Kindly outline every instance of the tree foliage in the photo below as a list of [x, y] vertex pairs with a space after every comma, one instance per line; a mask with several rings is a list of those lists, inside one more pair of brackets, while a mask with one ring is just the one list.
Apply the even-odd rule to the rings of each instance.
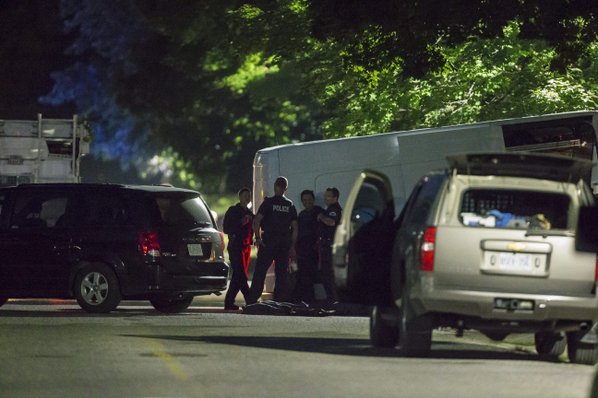
[[125, 159], [154, 159], [149, 163], [155, 170], [174, 169], [173, 182], [211, 191], [234, 190], [251, 182], [251, 161], [257, 148], [324, 137], [339, 137], [579, 109], [598, 108], [598, 73], [597, 2], [590, 0], [506, 0], [471, 2], [452, 0], [397, 1], [321, 0], [203, 0], [199, 2], [180, 0], [118, 0], [109, 4], [95, 0], [62, 0], [62, 14], [69, 32], [77, 37], [71, 50], [78, 62], [53, 77], [57, 83], [47, 100], [57, 104], [75, 100], [80, 110], [94, 119], [99, 127], [98, 146]]

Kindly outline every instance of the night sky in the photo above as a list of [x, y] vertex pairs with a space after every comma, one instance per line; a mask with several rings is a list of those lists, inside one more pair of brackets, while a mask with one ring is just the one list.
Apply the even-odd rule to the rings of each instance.
[[72, 59], [64, 54], [72, 39], [64, 35], [62, 23], [58, 14], [58, 0], [0, 0], [0, 119], [18, 119], [31, 120], [36, 119], [39, 112], [46, 118], [71, 118], [75, 111], [73, 106], [54, 107], [40, 104], [38, 98], [49, 93], [53, 85], [50, 73], [64, 69], [72, 63]]

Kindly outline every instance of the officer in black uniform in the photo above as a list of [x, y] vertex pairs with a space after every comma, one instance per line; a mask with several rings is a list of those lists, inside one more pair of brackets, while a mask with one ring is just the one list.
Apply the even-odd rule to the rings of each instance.
[[224, 301], [224, 310], [238, 310], [239, 308], [235, 303], [236, 296], [240, 290], [246, 301], [249, 289], [248, 282], [248, 270], [250, 259], [253, 232], [252, 228], [253, 212], [247, 207], [251, 201], [251, 194], [248, 188], [243, 188], [238, 192], [239, 202], [235, 205], [230, 207], [225, 214], [223, 224], [223, 230], [228, 236], [228, 251], [232, 272], [231, 280]]
[[335, 231], [341, 220], [342, 212], [342, 208], [338, 202], [339, 192], [336, 187], [326, 188], [325, 195], [325, 202], [327, 206], [326, 210], [317, 216], [318, 226], [318, 243], [319, 261], [318, 265], [321, 283], [323, 284], [327, 297], [327, 301], [331, 303], [337, 301], [337, 297], [332, 266], [332, 244], [334, 237]]
[[247, 299], [247, 304], [254, 304], [262, 294], [266, 273], [273, 260], [275, 264], [275, 278], [274, 301], [286, 301], [290, 300], [289, 273], [289, 258], [295, 259], [296, 255], [295, 251], [298, 229], [296, 208], [291, 200], [284, 196], [289, 183], [285, 177], [278, 177], [275, 182], [274, 187], [275, 196], [271, 197], [266, 197], [258, 210], [253, 222], [253, 229], [255, 236], [255, 244], [258, 248], [257, 260], [250, 289]]
[[318, 225], [317, 216], [325, 210], [318, 205], [314, 205], [315, 197], [314, 192], [310, 190], [305, 190], [301, 192], [301, 201], [304, 208], [298, 215], [298, 235], [296, 252], [298, 269], [296, 285], [293, 296], [293, 301], [299, 301], [310, 302], [314, 301], [314, 285], [318, 279], [318, 248], [317, 244], [318, 236]]

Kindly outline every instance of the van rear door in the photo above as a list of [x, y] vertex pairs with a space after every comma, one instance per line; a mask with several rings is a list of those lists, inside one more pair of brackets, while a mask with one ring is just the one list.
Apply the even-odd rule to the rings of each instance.
[[193, 275], [206, 284], [212, 284], [217, 287], [225, 286], [228, 268], [223, 266], [224, 261], [223, 250], [223, 241], [206, 204], [198, 194], [187, 192], [161, 192], [148, 195], [151, 207], [158, 208], [153, 213], [152, 224], [157, 234], [161, 252], [161, 263], [165, 272], [174, 275]]

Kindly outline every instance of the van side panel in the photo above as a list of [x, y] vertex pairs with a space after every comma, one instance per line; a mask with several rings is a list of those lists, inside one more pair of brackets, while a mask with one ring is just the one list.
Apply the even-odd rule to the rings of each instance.
[[434, 131], [422, 134], [403, 134], [398, 136], [399, 146], [399, 155], [403, 171], [404, 178], [402, 182], [404, 185], [403, 189], [409, 193], [420, 177], [429, 171], [446, 167], [446, 156], [450, 154], [470, 152], [504, 152], [504, 144], [500, 127], [491, 125], [476, 125], [476, 126], [444, 131]]
[[253, 170], [253, 211], [256, 212], [263, 201], [264, 197], [273, 195], [273, 186], [275, 178], [280, 175], [279, 160], [279, 150], [277, 147], [258, 151], [254, 157]]
[[[327, 140], [288, 145], [278, 147], [280, 159], [280, 174], [288, 178], [289, 184], [286, 196], [294, 202], [300, 211], [300, 192], [306, 189], [314, 190], [317, 204], [324, 206], [323, 197], [324, 192], [327, 187], [334, 186], [338, 188], [340, 192], [339, 204], [344, 207], [347, 196], [361, 170], [368, 168], [389, 171], [398, 165], [399, 161], [397, 148], [396, 133], [387, 133], [374, 135], [331, 140]], [[273, 185], [275, 175], [268, 184]]]

